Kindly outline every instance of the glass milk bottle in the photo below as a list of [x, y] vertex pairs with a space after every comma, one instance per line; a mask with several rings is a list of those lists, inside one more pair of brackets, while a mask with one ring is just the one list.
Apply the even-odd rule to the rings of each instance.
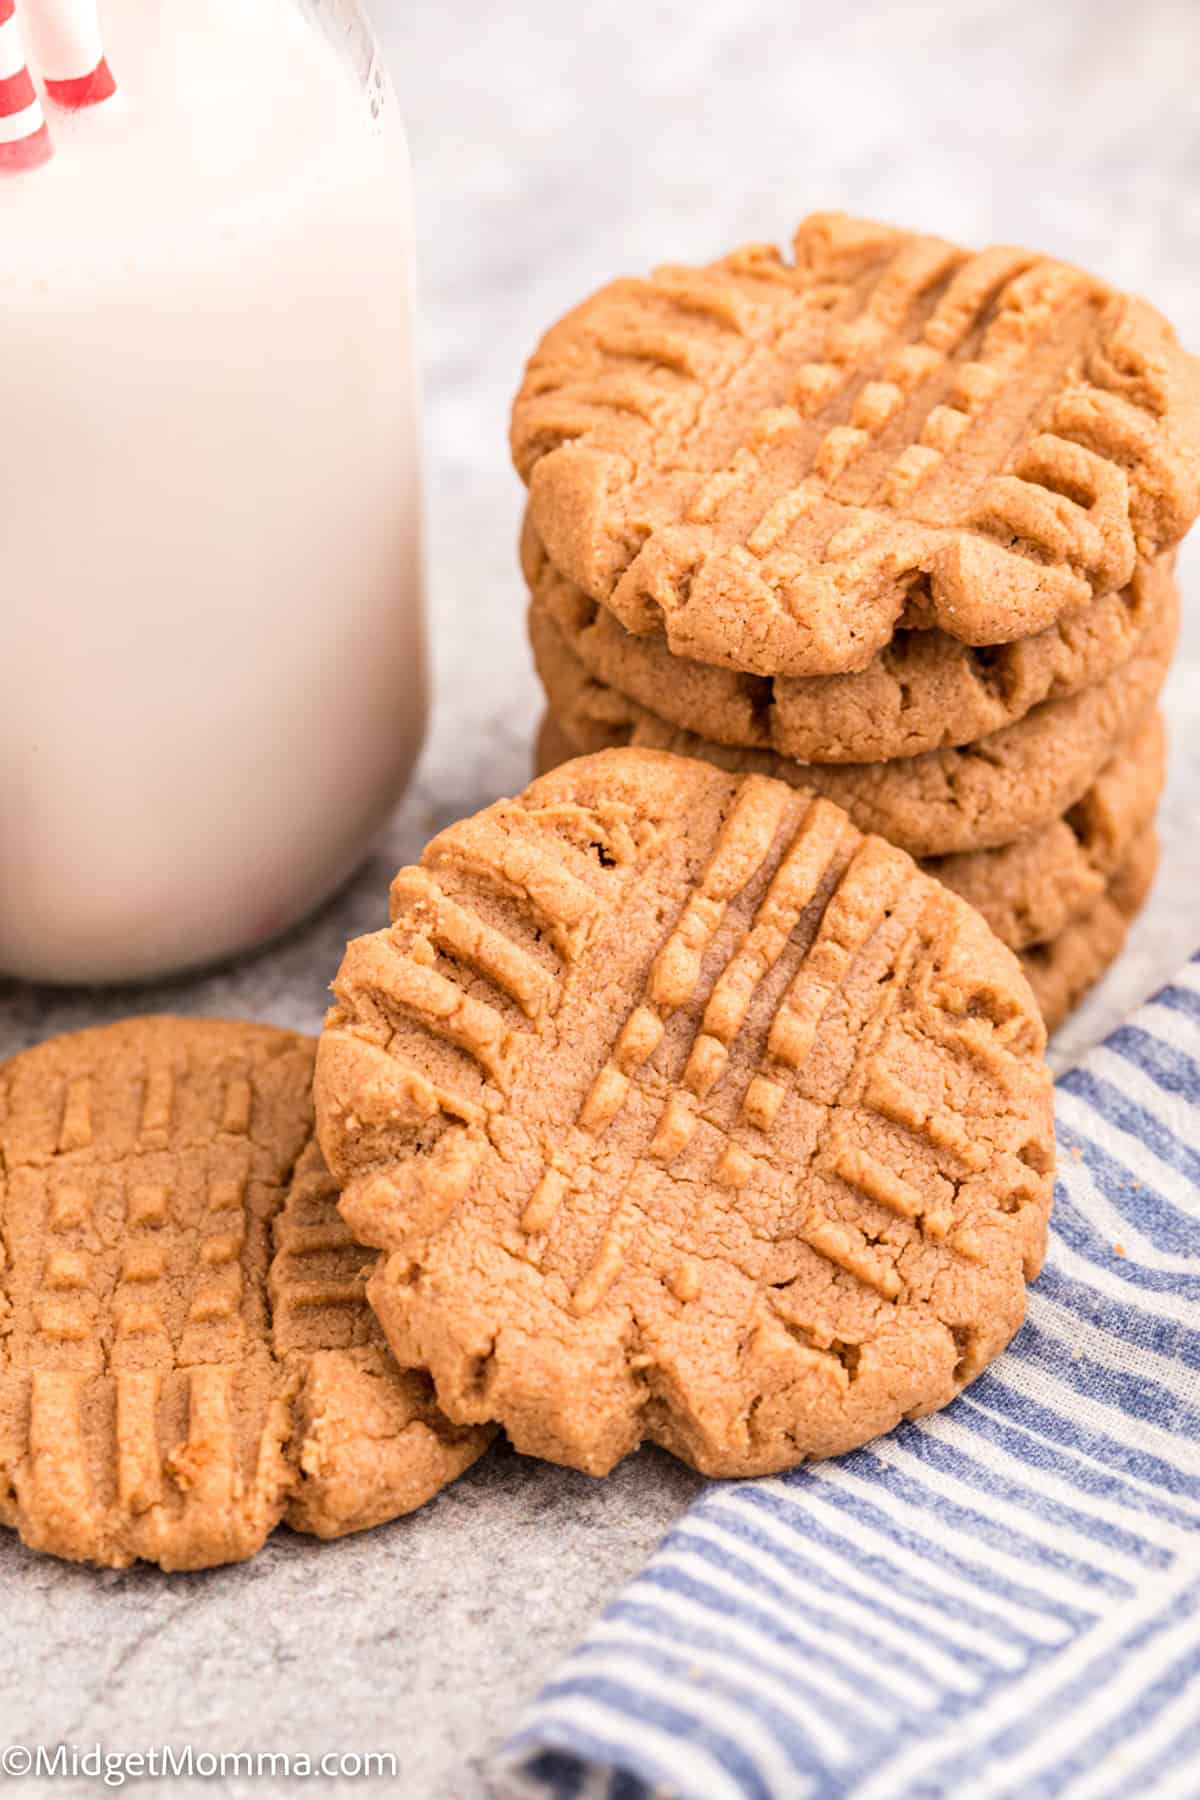
[[408, 179], [401, 127], [366, 24], [353, 0], [101, 0], [0, 1], [0, 973], [61, 982], [138, 979], [213, 961], [272, 938], [332, 891], [351, 871], [400, 795], [420, 748], [426, 715]]

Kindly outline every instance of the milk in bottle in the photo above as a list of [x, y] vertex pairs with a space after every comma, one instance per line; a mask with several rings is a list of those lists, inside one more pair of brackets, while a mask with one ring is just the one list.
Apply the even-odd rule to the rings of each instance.
[[426, 709], [414, 380], [410, 334], [411, 242], [403, 151], [393, 103], [351, 0], [105, 0], [100, 22], [116, 95], [72, 113], [46, 96], [29, 29], [22, 31], [53, 154], [0, 180], [0, 972], [65, 982], [135, 979], [211, 960], [272, 937], [343, 880], [395, 803], [420, 748]]

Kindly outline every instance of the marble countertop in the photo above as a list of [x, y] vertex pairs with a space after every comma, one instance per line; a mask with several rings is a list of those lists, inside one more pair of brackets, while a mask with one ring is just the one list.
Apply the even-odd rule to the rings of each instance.
[[[244, 1016], [315, 1030], [345, 938], [382, 922], [388, 879], [436, 827], [524, 784], [539, 701], [524, 644], [514, 544], [521, 499], [505, 447], [507, 401], [537, 332], [569, 303], [612, 274], [667, 259], [702, 258], [743, 239], [778, 237], [808, 208], [835, 205], [936, 228], [969, 242], [1028, 241], [1099, 269], [1156, 300], [1200, 347], [1200, 138], [1194, 100], [1200, 13], [1188, 0], [1075, 0], [1049, 8], [1020, 0], [854, 0], [842, 7], [723, 0], [624, 0], [585, 10], [550, 3], [477, 10], [420, 0], [377, 0], [376, 11], [410, 129], [419, 206], [437, 700], [432, 733], [414, 789], [375, 854], [333, 905], [269, 954], [198, 980], [139, 992], [61, 992], [0, 983], [0, 1057], [56, 1032], [153, 1008]], [[478, 1800], [494, 1791], [487, 1760], [540, 1682], [698, 1489], [699, 1479], [657, 1451], [635, 1456], [605, 1482], [519, 1459], [502, 1447], [421, 1514], [361, 1538], [323, 1547], [283, 1532], [248, 1566], [168, 1579], [151, 1570], [101, 1574], [37, 1558], [0, 1533], [0, 1594], [8, 1645], [0, 1720], [4, 1739], [132, 1749], [167, 1742], [205, 1750], [394, 1751], [406, 1800]], [[1197, 946], [1200, 881], [1200, 613], [1193, 606], [1167, 696], [1173, 741], [1163, 873], [1119, 967], [1058, 1038], [1058, 1066], [1072, 1060]], [[1200, 587], [1200, 542], [1181, 557], [1185, 593]], [[195, 1784], [196, 1794], [253, 1792], [237, 1779]], [[365, 1796], [372, 1781], [311, 1786]], [[90, 1784], [65, 1779], [43, 1791], [82, 1795]]]

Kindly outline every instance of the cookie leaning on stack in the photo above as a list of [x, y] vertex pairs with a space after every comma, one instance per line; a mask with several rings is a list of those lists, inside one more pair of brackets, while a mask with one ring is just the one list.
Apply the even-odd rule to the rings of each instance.
[[[623, 743], [666, 748], [816, 786], [869, 828], [927, 859], [997, 852], [993, 896], [1004, 910], [1009, 878], [997, 854], [1018, 844], [1028, 883], [1042, 843], [1051, 849], [1044, 888], [1084, 798], [1114, 761], [1129, 756], [1141, 810], [1105, 875], [1116, 885], [1107, 897], [1081, 883], [1038, 929], [1008, 930], [1055, 1022], [1112, 958], [1153, 874], [1152, 816], [1163, 776], [1153, 708], [1173, 650], [1178, 610], [1172, 551], [1200, 508], [1200, 368], [1153, 309], [1068, 266], [1004, 247], [973, 255], [941, 241], [838, 216], [816, 215], [798, 228], [793, 264], [758, 246], [710, 265], [613, 283], [554, 326], [531, 361], [513, 411], [512, 448], [530, 493], [521, 556], [531, 595], [530, 630], [563, 754]], [[1072, 979], [1042, 979], [1051, 962]]]
[[518, 796], [444, 831], [392, 885], [392, 925], [348, 946], [318, 1055], [315, 1091], [320, 1143], [343, 1189], [341, 1211], [356, 1238], [383, 1251], [367, 1292], [400, 1364], [429, 1370], [440, 1407], [460, 1425], [502, 1422], [518, 1449], [600, 1474], [646, 1438], [712, 1474], [759, 1474], [855, 1447], [900, 1420], [944, 1405], [1000, 1351], [1023, 1317], [1025, 1283], [1040, 1267], [1052, 1186], [1053, 1137], [1044, 1027], [1018, 964], [974, 910], [889, 843], [861, 834], [840, 809], [803, 787], [629, 748], [571, 761]]

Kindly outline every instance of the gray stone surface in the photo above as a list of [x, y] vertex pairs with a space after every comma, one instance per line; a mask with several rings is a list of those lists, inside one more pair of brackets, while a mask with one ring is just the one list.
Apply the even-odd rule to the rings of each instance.
[[[666, 258], [703, 257], [743, 238], [781, 236], [804, 209], [835, 204], [936, 227], [970, 242], [1026, 240], [1100, 268], [1157, 300], [1199, 347], [1200, 149], [1193, 85], [1200, 60], [1200, 11], [1187, 0], [1034, 5], [1015, 0], [861, 0], [843, 6], [709, 0], [478, 8], [420, 0], [378, 0], [377, 11], [413, 142], [421, 243], [437, 702], [433, 731], [416, 786], [376, 854], [339, 900], [268, 955], [201, 980], [139, 992], [61, 993], [0, 983], [0, 1056], [55, 1032], [152, 1008], [245, 1015], [315, 1029], [344, 938], [381, 922], [388, 878], [436, 826], [523, 784], [538, 701], [523, 642], [513, 548], [521, 498], [504, 449], [507, 401], [538, 328], [604, 277]], [[37, 1559], [0, 1533], [0, 1602], [7, 1627], [0, 1738], [134, 1748], [165, 1742], [207, 1750], [396, 1751], [405, 1800], [477, 1800], [491, 1792], [486, 1759], [541, 1680], [697, 1490], [698, 1479], [657, 1452], [639, 1455], [606, 1482], [520, 1461], [501, 1448], [423, 1514], [361, 1539], [323, 1548], [284, 1533], [249, 1567], [170, 1579], [149, 1571], [99, 1575]], [[1193, 607], [1168, 695], [1174, 743], [1163, 876], [1118, 970], [1059, 1037], [1059, 1062], [1071, 1059], [1163, 978], [1199, 941], [1200, 620]], [[25, 1792], [85, 1793], [88, 1782], [30, 1783]], [[1185, 589], [1200, 580], [1200, 544], [1183, 555]], [[252, 1792], [237, 1780], [196, 1785], [196, 1793]], [[314, 1791], [375, 1792], [375, 1783], [313, 1784]]]

